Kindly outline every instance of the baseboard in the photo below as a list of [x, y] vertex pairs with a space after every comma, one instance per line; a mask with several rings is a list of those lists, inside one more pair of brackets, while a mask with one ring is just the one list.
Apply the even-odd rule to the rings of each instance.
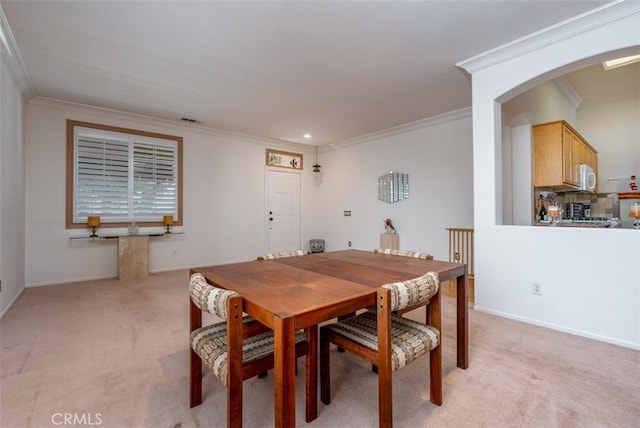
[[4, 309], [0, 314], [0, 319], [1, 321], [4, 316], [12, 306], [22, 293], [24, 291], [25, 287], [23, 287], [14, 297], [7, 305]]
[[480, 307], [475, 304], [474, 310], [481, 312], [530, 324], [578, 336], [587, 338], [614, 345], [636, 350], [640, 350], [640, 344], [612, 338], [605, 336], [598, 335], [549, 323], [542, 322], [524, 317], [516, 316], [511, 314]]

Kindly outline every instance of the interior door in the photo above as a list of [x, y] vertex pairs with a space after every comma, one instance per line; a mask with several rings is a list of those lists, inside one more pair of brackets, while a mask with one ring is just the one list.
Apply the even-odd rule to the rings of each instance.
[[301, 174], [297, 172], [278, 171], [269, 169], [267, 173], [267, 252], [269, 253], [302, 249], [301, 234]]

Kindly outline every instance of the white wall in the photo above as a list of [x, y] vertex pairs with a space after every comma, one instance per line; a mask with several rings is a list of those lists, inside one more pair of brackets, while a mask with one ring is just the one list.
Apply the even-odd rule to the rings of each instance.
[[[319, 195], [322, 215], [318, 221], [318, 230], [322, 230], [327, 250], [345, 249], [350, 239], [353, 248], [371, 250], [380, 246], [380, 233], [384, 233], [384, 218], [391, 218], [400, 236], [400, 248], [430, 253], [439, 259], [448, 260], [448, 236], [447, 227], [473, 227], [473, 207], [471, 141], [471, 118], [467, 109], [424, 121], [399, 133], [395, 132], [364, 139], [321, 153], [323, 175]], [[391, 170], [409, 174], [409, 199], [392, 204], [377, 200], [377, 178]], [[350, 210], [352, 214], [349, 218], [343, 215], [344, 210]]]
[[0, 218], [0, 278], [2, 282], [2, 290], [0, 294], [0, 316], [18, 296], [24, 286], [25, 280], [24, 272], [25, 262], [25, 233], [24, 172], [24, 164], [23, 117], [24, 103], [18, 82], [8, 65], [7, 51], [2, 51], [0, 73]]
[[610, 100], [597, 105], [580, 107], [577, 112], [577, 122], [578, 130], [598, 152], [598, 189], [600, 193], [617, 192], [618, 179], [625, 179], [627, 184], [631, 175], [640, 176], [640, 94], [629, 93], [627, 98]]
[[[278, 145], [150, 119], [36, 98], [27, 105], [26, 161], [26, 283], [31, 286], [117, 276], [117, 241], [69, 240], [70, 236], [87, 232], [82, 230], [67, 231], [64, 226], [65, 192], [65, 146], [66, 118], [184, 136], [184, 235], [150, 240], [150, 272], [254, 259], [265, 252], [265, 184], [264, 149]], [[370, 250], [379, 246], [379, 234], [384, 231], [383, 219], [391, 216], [401, 235], [401, 247], [428, 252], [441, 259], [448, 259], [447, 227], [472, 227], [471, 128], [470, 110], [466, 110], [328, 150], [321, 151], [318, 158], [322, 172], [314, 175], [309, 166], [316, 159], [312, 148], [304, 146], [282, 148], [305, 153], [305, 170], [303, 176], [303, 247], [308, 249], [309, 239], [324, 238], [327, 251], [346, 247], [350, 239], [354, 247]], [[410, 173], [410, 198], [392, 205], [377, 201], [376, 179], [391, 169]], [[352, 210], [352, 217], [343, 217], [343, 210]]]
[[[634, 348], [640, 348], [640, 233], [629, 229], [596, 229], [501, 226], [496, 223], [497, 209], [501, 209], [501, 195], [495, 179], [500, 179], [501, 118], [500, 101], [522, 87], [532, 87], [544, 80], [601, 60], [607, 53], [640, 46], [640, 2], [622, 2], [568, 23], [460, 64], [472, 73], [473, 101], [474, 173], [476, 254], [476, 309], [546, 326]], [[532, 296], [531, 285], [534, 281], [542, 284], [543, 296]]]
[[[291, 146], [210, 131], [200, 127], [176, 124], [114, 112], [35, 98], [26, 107], [26, 160], [26, 283], [31, 286], [117, 276], [117, 240], [92, 241], [68, 239], [87, 230], [65, 230], [65, 181], [66, 119], [71, 119], [184, 136], [183, 184], [184, 235], [150, 239], [150, 272], [254, 259], [265, 252], [265, 149], [269, 147], [304, 153], [306, 161], [313, 155], [310, 147]], [[305, 248], [313, 230], [314, 196], [315, 189], [311, 169], [306, 167], [303, 176], [303, 211], [311, 214], [303, 218]]]

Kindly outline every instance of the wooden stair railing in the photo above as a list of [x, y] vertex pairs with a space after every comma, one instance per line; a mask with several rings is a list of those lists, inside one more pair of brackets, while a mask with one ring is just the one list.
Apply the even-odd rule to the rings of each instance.
[[[468, 272], [469, 301], [474, 302], [474, 228], [446, 228], [449, 233], [449, 261], [457, 263], [466, 263]], [[454, 281], [447, 284], [443, 284], [443, 294], [453, 297], [456, 297], [456, 286]]]

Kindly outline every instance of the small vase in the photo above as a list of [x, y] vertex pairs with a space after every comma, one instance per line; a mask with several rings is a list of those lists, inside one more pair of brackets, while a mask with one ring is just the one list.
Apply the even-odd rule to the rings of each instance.
[[134, 222], [128, 227], [128, 231], [129, 235], [137, 235], [138, 233], [138, 225]]

